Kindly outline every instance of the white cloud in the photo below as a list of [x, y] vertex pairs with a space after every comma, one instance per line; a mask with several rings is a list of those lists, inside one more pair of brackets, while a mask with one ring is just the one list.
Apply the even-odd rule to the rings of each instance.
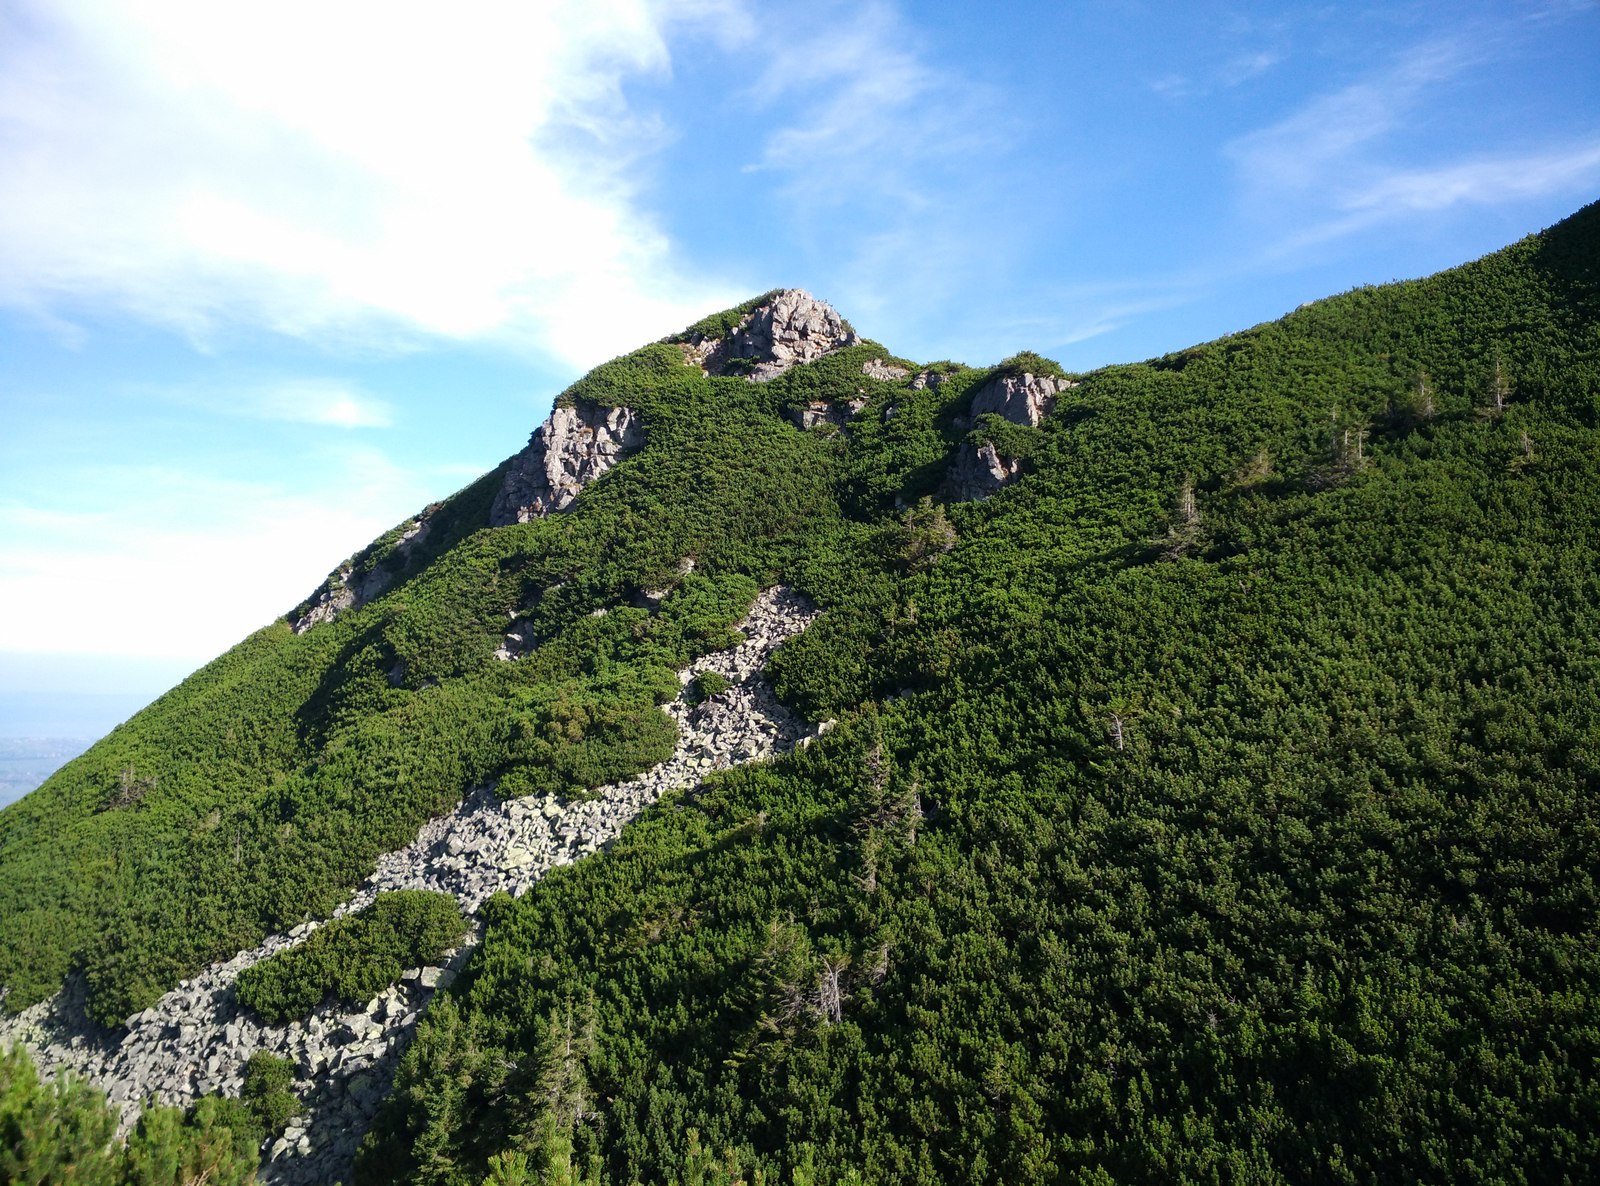
[[1438, 210], [1461, 203], [1487, 204], [1568, 191], [1592, 190], [1600, 176], [1600, 138], [1541, 153], [1485, 157], [1435, 168], [1398, 169], [1378, 177], [1341, 199], [1343, 207], [1353, 211], [1389, 213]]
[[0, 303], [58, 314], [109, 304], [202, 339], [240, 323], [313, 338], [335, 332], [395, 345], [419, 336], [519, 338], [573, 363], [591, 363], [685, 323], [731, 294], [685, 274], [628, 179], [664, 138], [656, 121], [629, 108], [622, 91], [627, 80], [668, 72], [667, 33], [687, 23], [699, 36], [738, 37], [748, 26], [732, 0], [481, 0], [442, 8], [412, 2], [224, 4], [195, 0], [148, 5], [125, 0], [21, 1], [0, 18], [0, 165], [9, 193], [0, 211]]
[[[372, 449], [342, 449], [325, 454], [325, 484], [311, 493], [268, 482], [233, 480], [163, 467], [109, 467], [76, 476], [90, 495], [72, 509], [49, 508], [36, 501], [14, 500], [0, 504], [0, 604], [29, 609], [0, 616], [0, 651], [127, 655], [208, 659], [295, 606], [343, 558], [426, 503], [433, 492]], [[140, 507], [137, 517], [125, 512], [130, 504]]]
[[386, 427], [392, 423], [392, 413], [386, 404], [334, 383], [310, 381], [284, 385], [271, 393], [265, 406], [269, 414], [282, 419], [298, 422], [347, 428]]
[[[1437, 92], [1449, 91], [1453, 108], [1461, 109], [1459, 89], [1482, 80], [1473, 71], [1515, 41], [1508, 29], [1484, 24], [1453, 39], [1417, 45], [1375, 74], [1314, 98], [1277, 123], [1234, 140], [1224, 150], [1238, 167], [1245, 213], [1259, 226], [1282, 228], [1261, 255], [1279, 262], [1304, 250], [1403, 216], [1439, 212], [1462, 204], [1497, 205], [1561, 195], [1587, 196], [1600, 174], [1600, 138], [1597, 134], [1531, 149], [1523, 135], [1513, 144], [1487, 152], [1476, 127], [1449, 123]], [[1423, 126], [1435, 129], [1427, 141], [1416, 134]]]
[[759, 159], [749, 167], [785, 172], [788, 195], [811, 214], [846, 203], [893, 209], [897, 224], [935, 200], [941, 168], [969, 162], [974, 151], [995, 155], [1015, 131], [1014, 121], [1002, 116], [988, 87], [970, 77], [950, 88], [948, 72], [930, 67], [919, 53], [915, 36], [892, 8], [879, 2], [823, 9], [821, 21], [810, 11], [799, 23], [775, 20], [762, 31], [771, 50], [764, 71], [750, 93], [754, 103], [779, 115], [763, 142]]

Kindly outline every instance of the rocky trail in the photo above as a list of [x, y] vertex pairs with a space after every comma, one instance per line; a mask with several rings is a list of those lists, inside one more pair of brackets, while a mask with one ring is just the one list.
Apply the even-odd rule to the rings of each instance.
[[[120, 1030], [106, 1030], [86, 1018], [81, 982], [14, 1016], [0, 1017], [0, 1047], [19, 1041], [32, 1049], [42, 1075], [64, 1070], [86, 1075], [123, 1108], [123, 1126], [131, 1125], [144, 1098], [182, 1106], [209, 1092], [238, 1093], [248, 1057], [263, 1050], [294, 1060], [296, 1090], [307, 1109], [268, 1150], [259, 1180], [281, 1186], [349, 1181], [353, 1154], [387, 1090], [398, 1058], [432, 996], [451, 982], [477, 942], [477, 931], [440, 966], [414, 968], [360, 1010], [325, 1005], [304, 1022], [266, 1026], [236, 1002], [234, 983], [244, 969], [305, 939], [320, 924], [307, 922], [184, 981]], [[489, 786], [472, 790], [454, 812], [428, 822], [409, 846], [378, 858], [376, 870], [334, 916], [362, 909], [380, 893], [404, 888], [451, 892], [469, 914], [499, 890], [520, 896], [553, 868], [580, 859], [611, 843], [629, 821], [668, 792], [688, 788], [717, 770], [783, 753], [809, 737], [809, 727], [780, 704], [760, 675], [774, 650], [813, 621], [816, 609], [794, 593], [778, 587], [761, 594], [740, 626], [746, 640], [730, 650], [703, 657], [678, 674], [685, 690], [665, 708], [680, 728], [673, 757], [632, 780], [600, 789], [591, 800], [571, 801], [540, 796], [502, 802]], [[707, 670], [725, 676], [729, 688], [696, 705], [687, 685]]]

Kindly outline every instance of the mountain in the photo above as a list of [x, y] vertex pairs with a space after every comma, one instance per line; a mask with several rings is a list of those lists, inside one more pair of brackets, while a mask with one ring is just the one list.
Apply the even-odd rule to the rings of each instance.
[[[1497, 254], [1425, 280], [1356, 289], [1246, 331], [1145, 362], [1075, 375], [1034, 354], [979, 368], [898, 359], [804, 292], [773, 292], [596, 369], [568, 390], [522, 452], [354, 555], [303, 602], [137, 715], [0, 817], [0, 979], [41, 1055], [128, 1084], [145, 1075], [170, 1103], [239, 1087], [250, 1048], [285, 1052], [313, 1112], [270, 1146], [268, 1180], [315, 1180], [341, 1162], [318, 1126], [358, 1126], [386, 1094], [356, 1165], [356, 1182], [636, 1182], [1580, 1181], [1599, 1163], [1600, 805], [1600, 203]], [[444, 890], [475, 913], [464, 923], [384, 891]]]

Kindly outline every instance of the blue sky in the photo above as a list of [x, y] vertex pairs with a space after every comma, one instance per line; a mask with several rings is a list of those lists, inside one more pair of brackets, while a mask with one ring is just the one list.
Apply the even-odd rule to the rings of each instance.
[[291, 607], [344, 555], [518, 449], [559, 390], [590, 366], [771, 286], [805, 286], [901, 355], [983, 364], [1028, 347], [1078, 369], [1147, 357], [1244, 327], [1357, 284], [1425, 274], [1498, 248], [1600, 197], [1600, 4], [1575, 0], [1380, 4], [958, 3], [767, 4], [737, 0], [421, 3], [9, 0], [0, 10], [0, 729], [40, 731], [29, 704], [80, 695], [101, 697], [90, 730]]

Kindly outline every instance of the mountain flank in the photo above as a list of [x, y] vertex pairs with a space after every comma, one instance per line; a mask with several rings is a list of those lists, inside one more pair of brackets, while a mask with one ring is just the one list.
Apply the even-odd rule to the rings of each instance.
[[[0, 983], [47, 1061], [78, 1037], [110, 1076], [139, 1042], [174, 1076], [170, 1100], [243, 1090], [247, 1050], [282, 1051], [312, 1111], [267, 1141], [269, 1180], [306, 1181], [349, 1158], [318, 1126], [377, 1113], [353, 1166], [357, 1183], [630, 1182], [1583, 1181], [1600, 1161], [1597, 898], [1600, 832], [1600, 205], [1492, 256], [1425, 280], [1357, 289], [1218, 341], [1082, 375], [1028, 353], [987, 368], [899, 359], [803, 292], [776, 291], [597, 368], [567, 391], [521, 453], [356, 554], [301, 606], [222, 656], [0, 815]], [[469, 956], [406, 947], [405, 978], [353, 1007], [330, 989], [309, 1018], [265, 1024], [217, 972], [275, 935], [302, 940], [381, 889], [445, 891], [474, 911]], [[358, 1092], [306, 1034], [319, 1026], [368, 1078]], [[203, 1042], [169, 1011], [178, 1000], [223, 1020]], [[790, 626], [746, 637], [735, 628], [775, 614]], [[311, 959], [284, 965], [320, 993]]]

